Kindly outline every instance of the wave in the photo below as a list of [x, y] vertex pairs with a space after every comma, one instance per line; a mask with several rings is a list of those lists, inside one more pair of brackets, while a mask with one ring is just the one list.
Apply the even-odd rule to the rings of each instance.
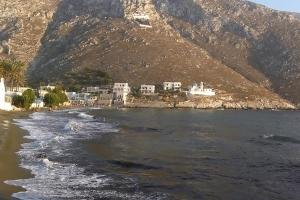
[[268, 139], [274, 137], [274, 135], [272, 134], [268, 135], [263, 135], [264, 140], [265, 139]]
[[[66, 112], [53, 112], [51, 113], [35, 113], [30, 116], [30, 119], [23, 119], [15, 120], [17, 125], [28, 131], [27, 138], [31, 139], [29, 143], [22, 144], [22, 148], [18, 153], [21, 160], [22, 167], [31, 171], [34, 177], [29, 179], [11, 180], [4, 182], [8, 184], [23, 187], [26, 191], [13, 194], [14, 198], [27, 200], [28, 199], [118, 199], [163, 199], [164, 195], [158, 194], [145, 194], [136, 190], [137, 185], [135, 181], [130, 179], [113, 177], [104, 174], [94, 173], [77, 164], [81, 157], [79, 155], [81, 151], [74, 143], [78, 140], [82, 140], [91, 139], [100, 134], [116, 132], [120, 130], [113, 124], [97, 121], [94, 117], [87, 117], [86, 113], [81, 114], [81, 118], [77, 115], [70, 115]], [[122, 185], [122, 192], [118, 186]], [[124, 188], [128, 188], [128, 190], [123, 190]]]
[[92, 119], [95, 117], [93, 116], [83, 112], [82, 112], [78, 114], [78, 116], [84, 119]]
[[271, 135], [263, 135], [263, 138], [269, 140], [280, 142], [287, 143], [300, 144], [300, 140], [296, 139], [292, 137], [283, 136], [270, 134]]
[[75, 132], [79, 130], [80, 128], [79, 124], [76, 122], [72, 120], [69, 120], [67, 124], [65, 125], [64, 130], [67, 131], [71, 131]]

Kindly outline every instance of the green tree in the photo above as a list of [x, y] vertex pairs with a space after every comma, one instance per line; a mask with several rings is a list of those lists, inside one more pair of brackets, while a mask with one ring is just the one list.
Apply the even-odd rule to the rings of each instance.
[[0, 75], [4, 77], [7, 81], [8, 82], [10, 87], [18, 87], [23, 85], [25, 81], [25, 63], [22, 62], [15, 59], [9, 59], [7, 60], [0, 60]]
[[35, 92], [33, 90], [29, 89], [25, 91], [24, 91], [22, 95], [24, 99], [24, 107], [27, 111], [31, 106], [33, 102], [34, 104], [34, 102], [36, 98]]
[[24, 97], [19, 95], [17, 95], [13, 97], [12, 101], [12, 105], [16, 106], [18, 108], [24, 108]]
[[132, 87], [131, 90], [131, 94], [132, 96], [137, 98], [141, 97], [141, 95], [140, 88], [138, 87]]
[[164, 88], [162, 84], [156, 84], [155, 87], [155, 91], [156, 93], [160, 93], [160, 92], [164, 91]]
[[57, 87], [51, 92], [57, 95], [59, 99], [59, 103], [62, 104], [68, 101], [68, 98], [64, 91], [64, 88], [62, 87]]
[[46, 107], [52, 107], [50, 108], [54, 107], [59, 106], [59, 96], [58, 98], [57, 94], [51, 92], [47, 94], [46, 94], [44, 98], [44, 102]]
[[68, 98], [64, 91], [64, 88], [61, 86], [57, 86], [56, 88], [51, 91], [47, 94], [46, 94], [44, 98], [44, 102], [47, 107], [55, 107], [60, 105], [68, 101]]

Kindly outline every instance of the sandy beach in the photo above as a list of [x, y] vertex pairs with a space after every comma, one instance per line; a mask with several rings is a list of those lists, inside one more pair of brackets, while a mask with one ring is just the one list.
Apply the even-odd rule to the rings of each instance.
[[22, 188], [18, 188], [13, 186], [6, 185], [3, 181], [17, 179], [28, 178], [31, 176], [30, 172], [19, 167], [19, 159], [16, 153], [20, 149], [20, 145], [24, 142], [23, 136], [25, 132], [13, 124], [13, 119], [18, 118], [26, 117], [29, 113], [9, 113], [0, 111], [0, 199], [11, 199], [11, 195], [16, 192], [22, 191]]

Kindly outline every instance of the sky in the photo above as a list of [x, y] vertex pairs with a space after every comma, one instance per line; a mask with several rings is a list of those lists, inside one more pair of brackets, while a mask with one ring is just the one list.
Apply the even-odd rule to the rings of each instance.
[[287, 11], [296, 12], [300, 13], [300, 0], [249, 0], [251, 1], [265, 5], [271, 8], [273, 8], [277, 10]]

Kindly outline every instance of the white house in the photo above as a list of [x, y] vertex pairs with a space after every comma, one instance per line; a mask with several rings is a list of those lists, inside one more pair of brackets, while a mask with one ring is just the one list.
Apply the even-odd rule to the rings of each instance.
[[138, 25], [142, 28], [152, 28], [151, 24], [150, 23], [150, 19], [149, 15], [148, 15], [141, 13], [136, 13], [132, 16], [134, 20], [138, 23], [140, 24]]
[[65, 93], [67, 96], [69, 100], [69, 104], [70, 103], [74, 105], [92, 105], [96, 102], [97, 98], [96, 96], [92, 95], [90, 94], [92, 93], [83, 93], [69, 92], [65, 92]]
[[11, 111], [13, 109], [11, 104], [6, 102], [5, 100], [6, 92], [5, 87], [4, 78], [1, 78], [0, 87], [0, 110]]
[[49, 85], [48, 85], [46, 86], [42, 86], [40, 87], [38, 92], [40, 97], [44, 98], [46, 94], [50, 93], [48, 92], [55, 89], [57, 87]]
[[112, 86], [110, 85], [103, 85], [105, 86], [95, 87], [87, 87], [86, 90], [87, 93], [106, 94], [110, 94], [112, 90]]
[[15, 87], [13, 88], [8, 88], [7, 92], [6, 90], [6, 95], [12, 97], [18, 95], [20, 95], [20, 97], [23, 93], [24, 92], [27, 90], [32, 89], [28, 87]]
[[40, 90], [53, 90], [57, 87], [55, 86], [48, 85], [46, 86], [40, 86]]
[[195, 84], [189, 89], [188, 94], [194, 96], [214, 96], [217, 94], [212, 90], [214, 89], [208, 88], [204, 88], [204, 84], [205, 83], [201, 82], [199, 87], [197, 84]]
[[163, 85], [164, 90], [170, 90], [177, 91], [181, 90], [181, 86], [182, 86], [181, 82], [164, 82]]
[[141, 94], [146, 95], [154, 95], [155, 93], [155, 85], [147, 85], [143, 84], [143, 86], [142, 84], [140, 90]]
[[124, 103], [122, 104], [126, 105], [127, 101], [128, 94], [131, 92], [131, 88], [130, 88], [128, 83], [115, 83], [113, 88], [114, 102], [117, 103]]
[[34, 104], [33, 102], [30, 108], [33, 108], [31, 109], [36, 108], [43, 108], [44, 107], [44, 103], [42, 99], [36, 99], [34, 102]]

